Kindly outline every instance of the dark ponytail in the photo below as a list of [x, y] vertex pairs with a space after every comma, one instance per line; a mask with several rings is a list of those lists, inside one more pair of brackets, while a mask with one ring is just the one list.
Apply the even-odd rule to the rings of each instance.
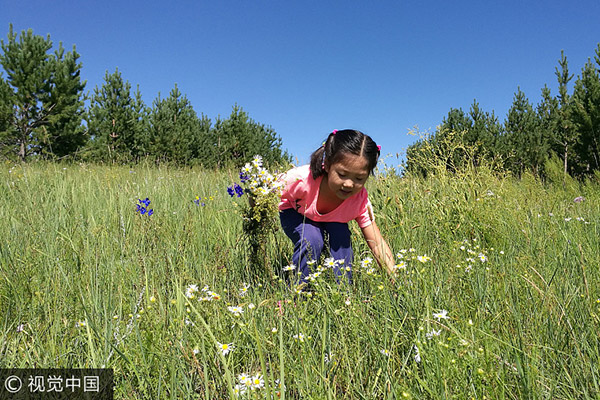
[[367, 166], [369, 173], [372, 174], [375, 167], [376, 167], [380, 152], [379, 148], [373, 140], [367, 135], [359, 131], [347, 129], [336, 131], [330, 133], [323, 145], [313, 152], [310, 159], [310, 169], [313, 179], [326, 174], [325, 166], [329, 166], [341, 160], [345, 154], [351, 154], [365, 157], [368, 163]]

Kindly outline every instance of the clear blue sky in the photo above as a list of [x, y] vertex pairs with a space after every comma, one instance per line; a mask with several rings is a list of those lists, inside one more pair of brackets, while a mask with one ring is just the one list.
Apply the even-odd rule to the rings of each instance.
[[272, 126], [282, 138], [284, 146], [302, 164], [332, 129], [355, 128], [370, 134], [386, 154], [394, 154], [389, 163], [394, 166], [396, 153], [402, 153], [417, 138], [406, 133], [416, 125], [422, 131], [433, 131], [451, 108], [468, 109], [475, 98], [485, 111], [493, 111], [503, 121], [519, 86], [535, 106], [540, 100], [540, 90], [547, 83], [555, 96], [557, 87], [554, 72], [562, 48], [567, 56], [571, 71], [577, 75], [600, 41], [600, 1], [446, 1], [291, 1], [242, 0], [182, 1], [97, 1], [0, 0], [0, 35], [5, 41], [10, 22], [17, 32], [30, 28], [38, 35], [50, 35], [56, 46], [60, 40], [69, 51], [74, 43], [81, 56], [83, 78], [87, 81], [86, 91], [102, 85], [105, 72], [118, 68], [134, 88], [138, 83], [146, 103], [150, 105], [159, 92], [165, 97], [176, 84], [192, 103], [196, 112], [212, 119], [228, 117], [234, 104], [238, 104], [256, 121]]

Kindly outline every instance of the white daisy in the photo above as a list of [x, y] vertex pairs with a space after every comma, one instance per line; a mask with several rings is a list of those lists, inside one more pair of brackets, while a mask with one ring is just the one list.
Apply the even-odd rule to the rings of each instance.
[[406, 269], [406, 263], [403, 261], [399, 262], [399, 263], [395, 265], [395, 269], [402, 269], [402, 270]]
[[291, 264], [283, 268], [283, 271], [292, 271], [296, 269], [296, 266], [293, 264]]
[[316, 273], [309, 274], [307, 278], [309, 281], [313, 282], [317, 279], [318, 279], [321, 274], [321, 272], [314, 272]]
[[335, 260], [331, 257], [324, 259], [324, 265], [325, 267], [334, 268], [336, 265], [337, 264]]
[[246, 386], [245, 386], [241, 384], [236, 384], [233, 390], [233, 392], [236, 397], [240, 397], [240, 396], [245, 394], [247, 389]]
[[300, 334], [293, 335], [293, 338], [296, 340], [302, 342], [300, 343], [304, 342], [305, 335], [302, 333], [298, 333]]
[[364, 268], [368, 268], [371, 264], [373, 261], [373, 259], [369, 257], [367, 257], [361, 261], [361, 266]]
[[234, 316], [239, 317], [244, 311], [242, 307], [240, 306], [229, 306], [227, 310], [234, 314]]
[[439, 320], [443, 319], [447, 319], [451, 318], [447, 315], [448, 311], [446, 310], [442, 310], [438, 313], [433, 313], [433, 317]]
[[422, 255], [424, 256], [417, 256], [417, 260], [422, 263], [425, 263], [431, 260], [431, 258], [426, 255]]
[[250, 287], [251, 286], [246, 283], [243, 283], [241, 288], [239, 290], [240, 297], [245, 297], [245, 294], [246, 296], [248, 290]]
[[421, 358], [419, 350], [417, 346], [415, 344], [414, 346], [414, 350], [415, 354], [414, 356], [415, 362], [419, 363], [421, 362]]
[[251, 387], [252, 390], [260, 389], [264, 387], [264, 380], [261, 375], [258, 374], [254, 376], [251, 379], [252, 384]]
[[261, 156], [259, 155], [255, 155], [252, 161], [252, 165], [257, 169], [262, 167], [263, 160]]
[[244, 373], [238, 375], [238, 380], [240, 384], [240, 385], [244, 387], [244, 391], [248, 388], [252, 386], [252, 381], [251, 377]]
[[435, 336], [439, 336], [441, 333], [441, 329], [437, 331], [433, 329], [433, 330], [427, 333], [426, 334], [427, 339], [431, 339]]
[[194, 284], [192, 284], [187, 287], [185, 295], [186, 295], [186, 297], [191, 299], [195, 298], [195, 293], [199, 292], [198, 291], [198, 286]]
[[225, 356], [226, 355], [235, 349], [235, 347], [232, 343], [226, 344], [228, 343], [223, 343], [217, 342], [217, 347], [221, 353]]

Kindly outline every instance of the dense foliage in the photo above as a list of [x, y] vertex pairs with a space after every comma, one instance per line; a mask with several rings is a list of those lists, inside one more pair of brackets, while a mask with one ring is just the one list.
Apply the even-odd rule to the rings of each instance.
[[[49, 36], [45, 38], [33, 34], [32, 30], [24, 31], [18, 36], [10, 25], [7, 42], [1, 40], [0, 62], [7, 76], [0, 73], [0, 157], [11, 160], [46, 159], [68, 158], [86, 161], [123, 162], [138, 162], [143, 159], [185, 165], [200, 164], [206, 167], [241, 166], [244, 161], [255, 154], [262, 154], [267, 163], [284, 163], [291, 158], [282, 148], [282, 141], [272, 128], [254, 121], [239, 105], [234, 105], [230, 117], [224, 120], [217, 118], [214, 123], [204, 115], [198, 116], [191, 103], [175, 84], [167, 98], [157, 97], [149, 108], [144, 102], [139, 87], [135, 91], [117, 68], [113, 73], [106, 72], [102, 86], [94, 88], [92, 93], [84, 94], [85, 83], [80, 80], [81, 64], [76, 50], [65, 53], [61, 43], [55, 53], [50, 53], [53, 46]], [[84, 100], [90, 101], [87, 109]]]
[[[576, 79], [572, 94], [568, 93], [567, 85], [573, 77], [569, 72], [566, 56], [562, 52], [556, 72], [558, 80], [559, 94], [553, 97], [547, 86], [542, 89], [542, 100], [535, 108], [519, 87], [504, 122], [500, 123], [495, 115], [481, 110], [478, 103], [474, 101], [469, 112], [452, 108], [435, 133], [422, 138], [407, 150], [406, 168], [410, 171], [418, 171], [424, 174], [430, 172], [420, 161], [431, 157], [446, 161], [448, 170], [455, 170], [469, 163], [477, 165], [484, 159], [495, 162], [516, 176], [520, 176], [526, 171], [531, 171], [535, 176], [544, 177], [546, 173], [545, 165], [552, 159], [561, 159], [564, 174], [581, 177], [600, 170], [600, 43], [596, 49], [595, 64], [589, 59]], [[464, 147], [470, 148], [469, 157], [465, 157]]]

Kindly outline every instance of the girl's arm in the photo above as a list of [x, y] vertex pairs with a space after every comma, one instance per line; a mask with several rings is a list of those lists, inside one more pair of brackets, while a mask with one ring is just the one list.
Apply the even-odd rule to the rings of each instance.
[[381, 267], [385, 267], [388, 273], [393, 276], [394, 272], [395, 262], [394, 256], [391, 250], [381, 234], [374, 220], [370, 225], [361, 229], [364, 237], [374, 256]]

